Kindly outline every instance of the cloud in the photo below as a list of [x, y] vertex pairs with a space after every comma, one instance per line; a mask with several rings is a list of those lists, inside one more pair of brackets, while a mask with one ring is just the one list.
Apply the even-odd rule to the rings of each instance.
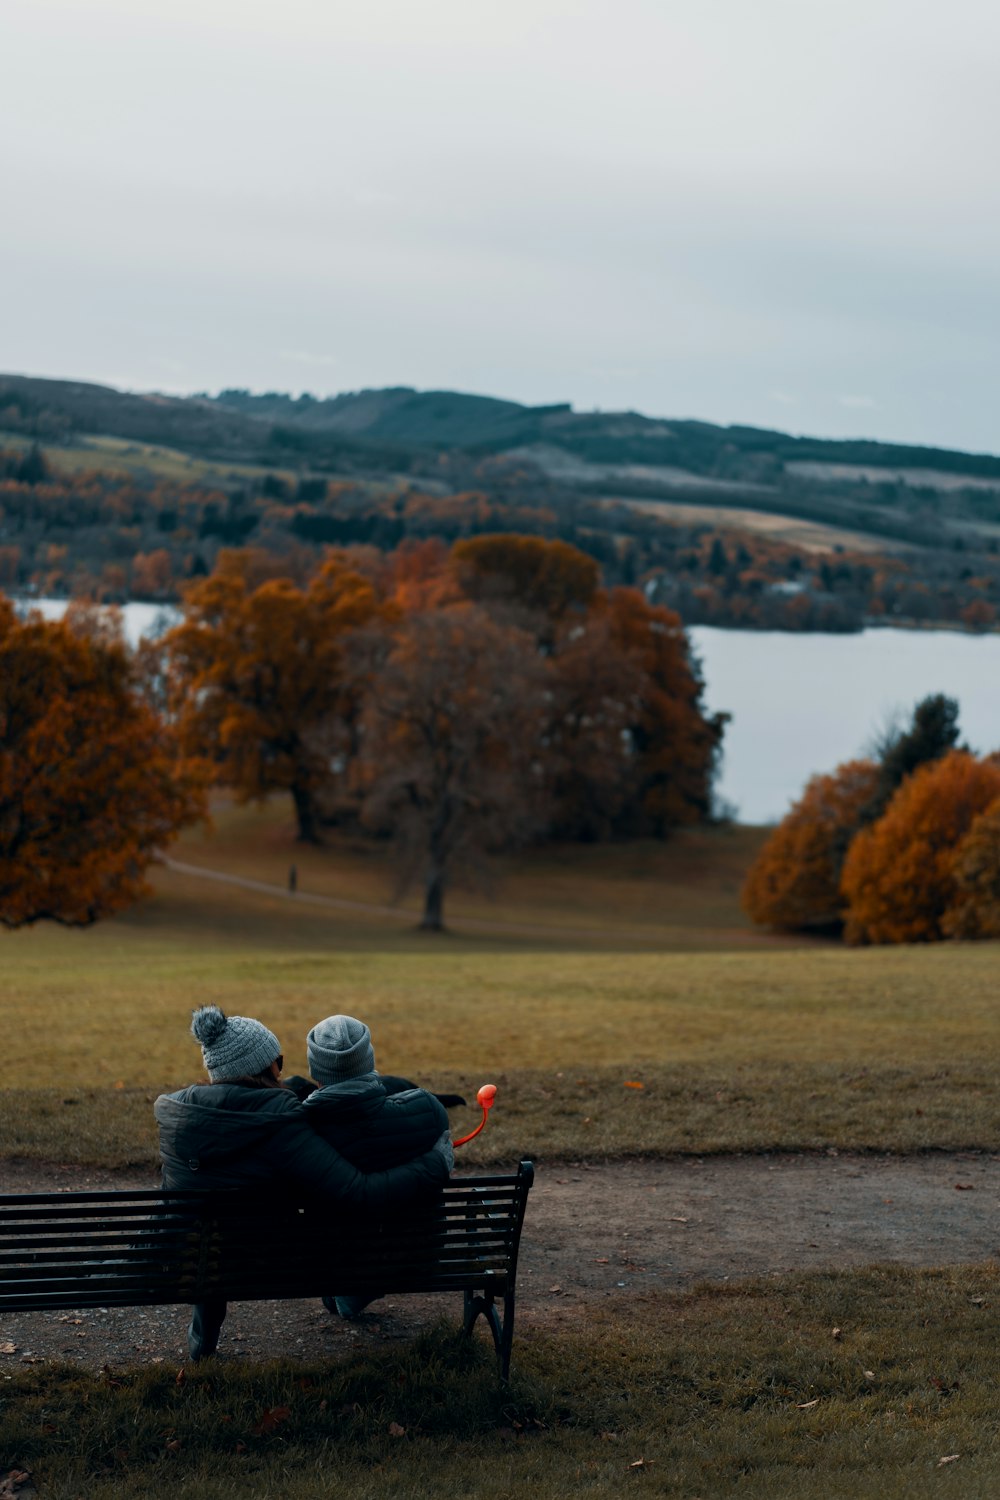
[[780, 404], [789, 406], [797, 404], [797, 399], [794, 395], [782, 390], [772, 390], [767, 393], [770, 399]]
[[857, 395], [847, 394], [836, 397], [838, 404], [846, 408], [855, 409], [873, 409], [877, 408], [877, 403], [873, 397], [866, 395]]

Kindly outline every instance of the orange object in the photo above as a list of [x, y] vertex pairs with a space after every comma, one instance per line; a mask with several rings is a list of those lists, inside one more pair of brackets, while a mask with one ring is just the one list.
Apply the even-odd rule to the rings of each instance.
[[497, 1090], [496, 1086], [492, 1084], [483, 1084], [477, 1092], [477, 1100], [483, 1111], [481, 1122], [471, 1133], [453, 1141], [453, 1146], [461, 1146], [479, 1134], [486, 1125], [488, 1114], [494, 1103]]

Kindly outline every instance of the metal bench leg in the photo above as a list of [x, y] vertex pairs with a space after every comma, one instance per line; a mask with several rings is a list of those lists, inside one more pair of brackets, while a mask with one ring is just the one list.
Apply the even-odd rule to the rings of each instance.
[[514, 1293], [509, 1291], [504, 1298], [504, 1315], [501, 1321], [492, 1293], [487, 1291], [479, 1297], [467, 1289], [465, 1293], [464, 1312], [464, 1333], [471, 1335], [476, 1320], [481, 1315], [487, 1320], [493, 1337], [501, 1380], [506, 1383], [508, 1379], [514, 1326]]

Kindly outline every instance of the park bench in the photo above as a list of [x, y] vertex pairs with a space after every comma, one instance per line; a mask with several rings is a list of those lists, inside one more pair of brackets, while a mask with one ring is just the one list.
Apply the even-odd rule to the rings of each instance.
[[433, 1202], [374, 1218], [348, 1217], [338, 1205], [247, 1193], [148, 1190], [0, 1194], [0, 1317], [7, 1311], [123, 1307], [202, 1302], [214, 1297], [231, 1301], [315, 1297], [337, 1292], [363, 1295], [458, 1291], [464, 1293], [464, 1329], [469, 1334], [480, 1314], [486, 1318], [494, 1340], [501, 1379], [508, 1378], [514, 1323], [516, 1266], [521, 1229], [534, 1171], [531, 1161], [521, 1161], [516, 1174], [453, 1178]]

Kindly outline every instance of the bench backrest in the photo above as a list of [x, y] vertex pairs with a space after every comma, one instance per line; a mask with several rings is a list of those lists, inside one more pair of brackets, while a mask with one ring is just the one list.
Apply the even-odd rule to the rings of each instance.
[[0, 1195], [0, 1310], [194, 1303], [220, 1293], [230, 1300], [316, 1296], [333, 1293], [465, 1290], [488, 1287], [502, 1294], [513, 1280], [527, 1196], [533, 1179], [532, 1162], [522, 1161], [517, 1174], [454, 1178], [432, 1204], [408, 1208], [376, 1219], [349, 1216], [334, 1204], [278, 1199], [269, 1192], [253, 1195], [149, 1190]]

